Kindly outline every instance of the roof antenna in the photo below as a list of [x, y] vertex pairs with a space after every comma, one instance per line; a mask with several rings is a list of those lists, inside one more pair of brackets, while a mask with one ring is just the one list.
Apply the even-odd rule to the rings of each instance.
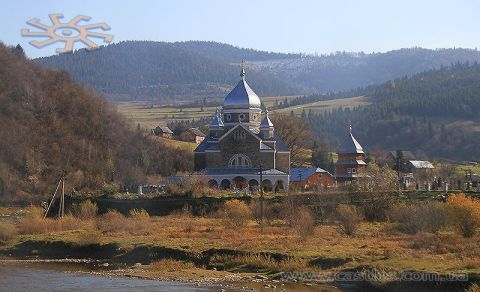
[[241, 65], [241, 72], [240, 76], [242, 80], [245, 80], [245, 74], [246, 76], [245, 69], [245, 64], [244, 60], [242, 60]]

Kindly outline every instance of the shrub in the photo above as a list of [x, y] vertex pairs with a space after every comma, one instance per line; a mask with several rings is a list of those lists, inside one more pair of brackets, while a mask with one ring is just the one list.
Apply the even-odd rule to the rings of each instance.
[[412, 204], [396, 204], [392, 210], [391, 219], [399, 223], [399, 227], [400, 231], [413, 234], [422, 231], [435, 233], [447, 225], [446, 209], [442, 202], [419, 202]]
[[310, 236], [314, 234], [315, 219], [311, 211], [306, 207], [300, 207], [297, 212], [293, 215], [292, 220], [292, 227], [300, 237], [303, 242]]
[[362, 217], [355, 206], [351, 205], [344, 204], [340, 204], [336, 209], [336, 218], [339, 224], [339, 228], [344, 234], [349, 235], [353, 235], [358, 228], [358, 226], [362, 219]]
[[6, 241], [14, 238], [17, 234], [17, 230], [14, 224], [7, 222], [0, 222], [0, 241]]
[[248, 206], [244, 202], [237, 200], [230, 200], [225, 202], [220, 212], [226, 226], [232, 228], [240, 228], [244, 227], [247, 223], [250, 217], [250, 210]]
[[53, 226], [49, 226], [52, 220], [44, 219], [43, 216], [43, 210], [40, 208], [31, 206], [26, 209], [26, 214], [24, 218], [19, 222], [18, 226], [20, 234], [35, 234], [44, 233], [48, 231], [48, 229]]
[[363, 214], [366, 220], [371, 222], [376, 221], [385, 221], [388, 217], [389, 213], [390, 213], [396, 199], [389, 193], [370, 193], [365, 195], [366, 199], [362, 206]]
[[128, 227], [128, 223], [126, 217], [117, 211], [113, 210], [109, 210], [109, 211], [97, 219], [97, 227], [101, 230], [107, 232], [116, 232], [125, 231]]
[[71, 208], [71, 213], [76, 217], [80, 219], [92, 219], [96, 217], [98, 210], [96, 203], [91, 202], [90, 200], [86, 200], [78, 204], [78, 203], [73, 204]]
[[[277, 203], [269, 203], [266, 201], [264, 201], [263, 206], [263, 219], [267, 221], [268, 222], [277, 219], [281, 218], [282, 208], [283, 206]], [[253, 217], [256, 221], [260, 222], [261, 212], [261, 206], [260, 199], [253, 199], [250, 203], [250, 207], [251, 213]]]
[[464, 237], [471, 237], [475, 235], [476, 229], [480, 227], [480, 201], [466, 196], [463, 194], [457, 194], [459, 195], [454, 195], [448, 198], [447, 202], [449, 217], [451, 222]]
[[144, 232], [147, 228], [148, 230], [148, 225], [150, 222], [150, 217], [147, 211], [143, 209], [132, 209], [129, 213], [128, 228], [131, 232], [135, 233]]

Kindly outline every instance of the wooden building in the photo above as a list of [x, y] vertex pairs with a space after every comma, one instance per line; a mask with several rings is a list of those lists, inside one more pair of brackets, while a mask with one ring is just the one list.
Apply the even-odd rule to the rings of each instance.
[[312, 190], [318, 190], [335, 186], [336, 182], [335, 178], [332, 174], [325, 170], [321, 168], [313, 167], [307, 168], [290, 168], [290, 189], [295, 191]]
[[181, 140], [196, 143], [197, 145], [199, 144], [205, 139], [206, 135], [201, 131], [197, 128], [189, 128], [182, 133], [180, 137]]
[[349, 182], [354, 180], [361, 176], [364, 172], [367, 164], [365, 162], [365, 154], [361, 145], [355, 138], [352, 133], [352, 129], [351, 124], [348, 129], [348, 133], [346, 138], [340, 146], [337, 152], [338, 158], [335, 168], [336, 171], [335, 176], [337, 182]]
[[153, 128], [153, 133], [158, 136], [166, 138], [172, 138], [173, 133], [169, 127], [165, 126], [157, 126], [154, 130]]

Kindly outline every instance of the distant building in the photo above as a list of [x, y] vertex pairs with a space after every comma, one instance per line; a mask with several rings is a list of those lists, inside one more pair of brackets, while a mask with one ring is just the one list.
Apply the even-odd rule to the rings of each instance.
[[191, 142], [198, 144], [199, 144], [205, 139], [206, 135], [201, 131], [197, 128], [190, 128], [186, 130], [181, 134], [181, 140]]
[[157, 126], [153, 131], [154, 134], [161, 137], [168, 138], [172, 138], [173, 133], [169, 127], [165, 126]]
[[365, 154], [362, 147], [352, 134], [352, 128], [350, 124], [347, 136], [343, 142], [338, 149], [337, 153], [338, 155], [338, 159], [335, 168], [336, 172], [335, 177], [338, 182], [349, 182], [355, 180], [364, 173], [367, 164], [365, 162]]
[[261, 184], [265, 190], [282, 191], [288, 189], [290, 166], [290, 153], [288, 148], [280, 138], [275, 135], [274, 126], [270, 120], [267, 111], [262, 115], [261, 102], [259, 98], [246, 82], [244, 69], [242, 64], [241, 79], [232, 91], [225, 97], [222, 112], [217, 112], [211, 122], [208, 135], [197, 147], [194, 151], [194, 166], [196, 173], [206, 175], [209, 179], [209, 186], [225, 189], [257, 189]]
[[426, 171], [430, 172], [434, 170], [435, 169], [434, 165], [430, 162], [429, 161], [413, 160], [409, 160], [407, 164], [407, 168], [409, 172], [414, 173], [420, 171]]
[[[410, 160], [415, 160], [415, 157], [412, 152], [404, 150], [396, 150], [392, 151], [389, 151], [387, 157], [387, 162], [390, 167], [397, 170], [400, 165], [400, 170], [404, 170], [401, 168], [405, 167], [406, 162]], [[403, 161], [399, 161], [400, 158]]]
[[428, 161], [414, 160], [409, 160], [407, 164], [407, 172], [411, 174], [411, 178], [412, 177], [416, 184], [416, 189], [423, 189], [430, 190], [431, 183], [434, 179], [434, 171], [435, 167], [432, 163]]
[[297, 190], [317, 190], [321, 188], [332, 187], [336, 186], [336, 181], [333, 175], [327, 171], [321, 168], [313, 167], [307, 168], [290, 168], [290, 189]]

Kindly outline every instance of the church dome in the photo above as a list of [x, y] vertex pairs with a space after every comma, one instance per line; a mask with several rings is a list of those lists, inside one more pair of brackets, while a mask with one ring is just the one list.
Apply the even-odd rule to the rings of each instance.
[[224, 102], [224, 109], [261, 109], [261, 103], [259, 98], [253, 90], [249, 86], [245, 79], [245, 71], [242, 63], [241, 79], [239, 82], [231, 92], [225, 97]]

